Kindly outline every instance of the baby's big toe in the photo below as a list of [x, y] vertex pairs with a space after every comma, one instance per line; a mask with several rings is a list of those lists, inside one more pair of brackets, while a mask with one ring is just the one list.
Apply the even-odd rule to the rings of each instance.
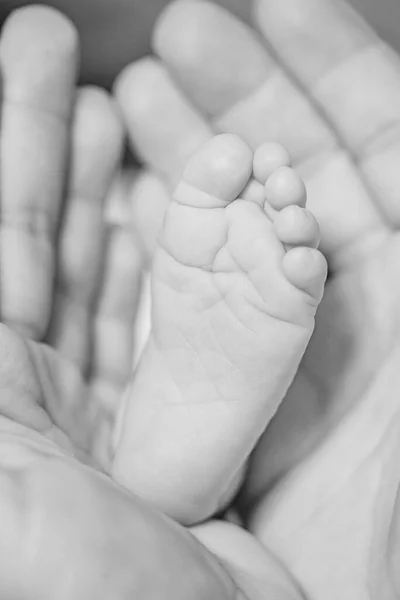
[[323, 255], [317, 250], [313, 248], [301, 247], [296, 247], [288, 251], [283, 257], [282, 266], [283, 271], [289, 282], [301, 290], [307, 293], [319, 303], [322, 298], [325, 283], [327, 275], [327, 264]]
[[247, 184], [252, 173], [253, 153], [250, 147], [237, 136], [225, 134], [214, 137], [203, 145], [190, 159], [184, 171], [180, 182], [174, 192], [173, 201], [168, 208], [159, 240], [162, 248], [178, 262], [187, 266], [210, 270], [216, 257], [226, 241], [227, 227], [224, 208], [234, 201]]
[[203, 145], [192, 157], [185, 168], [182, 179], [175, 192], [174, 199], [181, 204], [201, 208], [222, 208], [237, 198], [248, 182], [252, 172], [253, 154], [251, 148], [236, 135], [224, 134], [214, 137]]

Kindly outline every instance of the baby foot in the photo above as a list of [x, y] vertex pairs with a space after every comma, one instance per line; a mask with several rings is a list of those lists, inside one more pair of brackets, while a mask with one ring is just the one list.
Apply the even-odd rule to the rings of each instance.
[[235, 135], [220, 135], [205, 144], [189, 162], [166, 215], [153, 265], [153, 329], [131, 390], [123, 417], [123, 427], [115, 457], [114, 474], [121, 483], [150, 500], [177, 519], [186, 523], [196, 522], [213, 514], [234, 489], [244, 465], [257, 440], [273, 416], [292, 381], [313, 330], [315, 313], [322, 296], [326, 272], [326, 261], [317, 249], [319, 230], [316, 220], [305, 208], [306, 196], [303, 183], [290, 167], [288, 154], [278, 144], [265, 144], [254, 153]]

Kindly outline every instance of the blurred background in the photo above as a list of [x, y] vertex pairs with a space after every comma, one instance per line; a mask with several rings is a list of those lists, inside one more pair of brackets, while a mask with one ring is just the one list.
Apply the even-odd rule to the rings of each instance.
[[[148, 52], [151, 29], [159, 13], [169, 0], [42, 0], [43, 4], [51, 5], [61, 10], [75, 22], [81, 34], [83, 59], [82, 66], [82, 75], [84, 83], [94, 83], [110, 86], [114, 78], [124, 65]], [[400, 0], [348, 0], [359, 12], [365, 16], [381, 36], [400, 51]], [[251, 0], [216, 0], [220, 4], [228, 8], [248, 21], [251, 8]], [[0, 0], [0, 19], [3, 20], [11, 10], [29, 4], [36, 3], [25, 0]]]

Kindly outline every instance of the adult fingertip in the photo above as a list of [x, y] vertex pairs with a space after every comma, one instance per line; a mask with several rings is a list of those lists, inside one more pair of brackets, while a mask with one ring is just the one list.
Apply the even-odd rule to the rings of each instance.
[[[24, 35], [27, 43], [39, 38], [41, 43], [45, 42], [49, 50], [53, 51], [64, 56], [72, 56], [76, 55], [79, 49], [79, 41], [77, 29], [71, 20], [59, 11], [53, 8], [39, 5], [34, 5], [20, 8], [12, 12], [5, 22], [2, 34], [2, 41], [3, 51], [9, 42], [14, 46], [14, 39], [16, 35], [19, 37]], [[21, 48], [21, 52], [25, 49]]]

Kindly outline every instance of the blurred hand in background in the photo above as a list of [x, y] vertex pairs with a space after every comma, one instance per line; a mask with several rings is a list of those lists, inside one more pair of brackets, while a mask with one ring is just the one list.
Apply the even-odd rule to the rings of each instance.
[[[77, 26], [82, 42], [82, 80], [86, 83], [94, 83], [110, 86], [121, 69], [131, 61], [149, 52], [151, 30], [161, 10], [168, 4], [170, 0], [45, 0], [41, 3], [57, 8], [72, 19]], [[382, 37], [400, 49], [400, 3], [396, 0], [349, 0], [370, 22]], [[246, 21], [250, 20], [252, 0], [217, 0], [217, 2]], [[19, 7], [36, 3], [28, 0], [0, 0], [0, 19], [3, 20], [13, 10]]]

